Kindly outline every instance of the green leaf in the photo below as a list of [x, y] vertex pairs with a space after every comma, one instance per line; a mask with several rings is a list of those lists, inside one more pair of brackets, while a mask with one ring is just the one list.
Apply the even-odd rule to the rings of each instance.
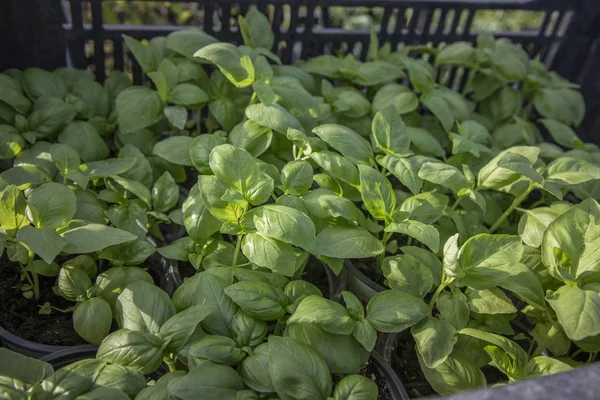
[[15, 185], [8, 185], [0, 194], [0, 225], [5, 232], [10, 236], [16, 235], [17, 231], [23, 227], [29, 225], [29, 222], [25, 214], [27, 204], [21, 191]]
[[245, 17], [241, 16], [238, 17], [238, 21], [240, 25], [240, 31], [242, 32], [242, 36], [246, 45], [255, 48], [272, 49], [274, 42], [274, 35], [269, 21], [265, 15], [253, 7], [249, 9]]
[[418, 260], [408, 255], [398, 255], [385, 258], [381, 267], [383, 273], [390, 287], [395, 290], [399, 290], [422, 298], [430, 291], [433, 284], [433, 278], [429, 269]]
[[377, 113], [373, 120], [372, 129], [374, 138], [378, 148], [386, 153], [400, 156], [410, 154], [410, 139], [405, 129], [404, 123], [394, 107], [390, 105]]
[[330, 151], [320, 151], [311, 153], [310, 156], [321, 168], [328, 172], [331, 176], [357, 188], [360, 186], [360, 181], [359, 172], [356, 166], [338, 154]]
[[28, 97], [35, 99], [46, 96], [53, 96], [59, 98], [64, 98], [68, 90], [62, 79], [57, 75], [39, 68], [28, 68], [23, 71], [21, 82], [24, 90]]
[[267, 283], [255, 281], [242, 281], [225, 288], [225, 292], [245, 313], [254, 318], [267, 321], [272, 320], [277, 320], [285, 314], [285, 308], [287, 300], [283, 291]]
[[321, 125], [313, 129], [314, 133], [328, 144], [339, 152], [352, 162], [369, 165], [373, 164], [374, 160], [373, 154], [370, 143], [353, 130], [344, 126], [335, 124]]
[[166, 246], [162, 247], [158, 249], [159, 254], [166, 258], [171, 259], [182, 261], [189, 261], [189, 256], [195, 252], [196, 246], [190, 237], [183, 237], [172, 242]]
[[293, 338], [308, 345], [320, 355], [326, 362], [330, 372], [346, 374], [349, 373], [357, 373], [370, 354], [350, 335], [340, 335], [327, 332], [318, 325], [314, 324], [294, 324], [286, 326], [284, 337]]
[[420, 360], [429, 368], [435, 368], [446, 361], [448, 357], [451, 353], [457, 340], [457, 336], [455, 328], [448, 323], [432, 317], [428, 317], [412, 327], [411, 332], [415, 340], [418, 353], [420, 354]]
[[429, 307], [418, 297], [404, 292], [393, 290], [386, 290], [377, 294], [370, 299], [366, 308], [367, 314], [367, 319], [375, 329], [381, 332], [400, 332], [414, 325], [424, 318], [429, 312]]
[[230, 43], [214, 43], [203, 47], [194, 53], [193, 58], [197, 57], [211, 62], [216, 65], [219, 69], [227, 78], [231, 83], [240, 88], [246, 87], [252, 84], [255, 78], [255, 73], [252, 61], [247, 55], [243, 55], [239, 49]]
[[460, 190], [470, 188], [471, 184], [462, 173], [462, 172], [453, 166], [436, 162], [425, 162], [421, 167], [418, 173], [418, 177], [422, 179], [445, 187], [451, 190], [457, 194]]
[[[32, 358], [10, 350], [6, 348], [0, 348], [0, 375], [11, 380], [17, 380], [29, 385], [34, 385], [51, 376], [54, 372], [51, 365], [43, 361]], [[2, 381], [0, 385], [2, 391], [8, 390]], [[22, 399], [19, 397], [12, 397], [8, 396], [7, 399]]]
[[[185, 129], [185, 125], [187, 121], [188, 116], [188, 112], [184, 107], [180, 106], [166, 106], [163, 111], [165, 116], [170, 123], [176, 128], [180, 130]], [[166, 99], [163, 100], [166, 101]]]
[[576, 134], [569, 126], [558, 121], [553, 119], [546, 118], [539, 120], [546, 128], [556, 143], [564, 147], [570, 148], [581, 149], [584, 147], [584, 143], [579, 138]]
[[133, 54], [135, 58], [142, 68], [144, 72], [148, 73], [157, 70], [159, 63], [159, 57], [155, 50], [152, 46], [143, 44], [143, 43], [131, 37], [126, 35], [122, 35], [123, 38], [129, 49]]
[[237, 147], [243, 148], [247, 151], [254, 157], [258, 157], [266, 151], [272, 143], [273, 137], [273, 131], [269, 128], [259, 124], [251, 120], [246, 120], [245, 122], [235, 125], [229, 135], [230, 142]]
[[458, 257], [459, 273], [463, 276], [460, 278], [462, 283], [472, 288], [481, 290], [492, 288], [503, 282], [510, 274], [510, 267], [520, 261], [523, 251], [523, 246], [518, 236], [506, 235], [501, 235], [479, 234], [469, 239], [461, 248]]
[[539, 184], [542, 184], [543, 178], [533, 167], [529, 161], [526, 157], [519, 154], [509, 152], [504, 155], [498, 162], [498, 166], [506, 169], [511, 170]]
[[569, 371], [573, 369], [573, 366], [554, 358], [543, 356], [538, 356], [531, 359], [526, 365], [524, 369], [524, 372], [527, 377], [544, 376]]
[[136, 236], [128, 232], [118, 229], [98, 224], [89, 224], [77, 227], [64, 232], [60, 235], [64, 240], [68, 242], [63, 251], [69, 254], [89, 253], [101, 250], [110, 246], [135, 240]]
[[333, 398], [336, 400], [376, 400], [378, 397], [378, 385], [368, 378], [361, 375], [348, 375], [341, 379], [336, 386], [333, 393]]
[[316, 189], [305, 193], [302, 197], [302, 201], [307, 210], [310, 215], [320, 218], [336, 218], [341, 217], [354, 224], [358, 223], [362, 217], [362, 213], [352, 201], [346, 198], [337, 195], [327, 189]]
[[496, 288], [481, 290], [477, 290], [468, 288], [465, 292], [466, 297], [467, 297], [470, 310], [479, 314], [509, 314], [516, 313], [517, 311], [512, 302], [500, 289]]
[[487, 384], [484, 374], [475, 364], [458, 354], [448, 356], [445, 361], [434, 369], [428, 368], [424, 363], [419, 354], [417, 354], [421, 368], [425, 377], [434, 390], [441, 395], [447, 395], [471, 389], [486, 388]]
[[107, 212], [108, 218], [115, 227], [131, 233], [137, 236], [141, 240], [145, 239], [148, 229], [148, 224], [147, 211], [143, 204], [140, 200], [131, 200], [128, 204], [111, 207]]
[[196, 28], [190, 28], [173, 32], [166, 36], [165, 47], [170, 50], [191, 60], [197, 50], [210, 44], [217, 43], [218, 40], [201, 30]]
[[544, 296], [544, 290], [542, 284], [534, 271], [525, 265], [520, 263], [516, 263], [511, 266], [509, 278], [500, 284], [501, 287], [512, 292], [529, 304], [538, 309], [543, 310], [546, 308]]
[[582, 121], [585, 114], [585, 106], [583, 97], [578, 90], [564, 89], [543, 88], [536, 91], [533, 98], [533, 103], [536, 109], [543, 117], [556, 119], [564, 124], [578, 126]]
[[249, 119], [260, 125], [271, 129], [282, 134], [286, 134], [288, 129], [296, 129], [302, 131], [304, 131], [298, 119], [291, 114], [284, 108], [277, 104], [265, 105], [261, 103], [257, 104], [253, 104], [245, 108], [245, 116]]
[[331, 378], [326, 362], [311, 347], [294, 339], [271, 336], [269, 340], [269, 370], [275, 390], [282, 400], [325, 400], [331, 394], [332, 386]]
[[156, 252], [156, 248], [151, 244], [144, 240], [137, 240], [135, 241], [129, 242], [107, 247], [100, 252], [99, 258], [110, 260], [115, 265], [139, 265], [145, 261]]
[[[476, 329], [470, 328], [464, 328], [458, 331], [459, 334], [473, 337], [490, 343], [500, 348], [510, 355], [510, 357], [515, 365], [516, 369], [522, 369], [528, 361], [529, 357], [525, 351], [515, 342], [498, 334], [491, 333]], [[518, 374], [521, 371], [512, 371]]]
[[211, 362], [205, 362], [190, 371], [187, 375], [168, 384], [168, 391], [169, 395], [182, 400], [192, 400], [201, 397], [208, 399], [232, 399], [236, 398], [236, 393], [244, 389], [243, 381], [232, 367]]
[[125, 286], [117, 299], [116, 306], [116, 311], [117, 321], [120, 327], [124, 329], [149, 333], [154, 335], [158, 335], [163, 324], [175, 314], [175, 309], [168, 295], [160, 288], [144, 281], [139, 280], [130, 283]]
[[413, 220], [406, 220], [402, 222], [394, 222], [385, 227], [385, 232], [393, 232], [402, 233], [412, 237], [429, 247], [434, 253], [438, 253], [440, 241], [438, 230], [434, 226], [426, 224], [422, 222]]
[[165, 322], [161, 327], [159, 333], [161, 338], [166, 342], [168, 342], [167, 350], [174, 352], [180, 351], [186, 344], [202, 320], [206, 318], [210, 313], [211, 309], [203, 305], [198, 305], [189, 308], [181, 312], [174, 315]]
[[199, 176], [198, 185], [202, 202], [213, 216], [223, 222], [231, 222], [237, 224], [245, 211], [245, 208], [241, 207], [236, 204], [222, 200], [222, 196], [224, 195], [228, 188], [224, 182], [215, 176], [202, 175]]
[[442, 319], [452, 326], [456, 329], [461, 329], [466, 327], [469, 320], [470, 312], [468, 301], [466, 296], [459, 290], [451, 292], [442, 292], [436, 301], [436, 306], [441, 315]]
[[543, 237], [541, 247], [543, 264], [548, 268], [551, 275], [559, 279], [564, 279], [560, 272], [561, 267], [555, 257], [555, 248], [561, 249], [568, 257], [572, 263], [575, 275], [572, 277], [580, 280], [595, 274], [599, 271], [600, 263], [597, 254], [600, 237], [600, 229], [598, 223], [600, 216], [600, 208], [595, 200], [587, 199], [558, 216], [548, 227]]
[[518, 230], [522, 240], [527, 245], [533, 247], [540, 247], [544, 233], [549, 225], [559, 216], [570, 209], [570, 205], [562, 203], [557, 203], [547, 207], [541, 207], [529, 210], [523, 209], [523, 214], [519, 221]]
[[111, 327], [113, 317], [110, 305], [103, 298], [95, 297], [88, 300], [78, 303], [73, 314], [73, 325], [76, 332], [83, 338], [90, 343], [95, 344], [100, 344], [104, 338], [108, 335]]
[[399, 209], [399, 210], [409, 214], [409, 218], [419, 221], [425, 224], [432, 224], [441, 218], [447, 207], [449, 200], [447, 196], [433, 192], [425, 192], [406, 198]]
[[472, 44], [467, 42], [459, 41], [450, 44], [442, 48], [442, 50], [437, 53], [435, 59], [435, 66], [446, 65], [470, 67], [475, 63], [475, 50]]
[[312, 295], [305, 298], [298, 306], [295, 312], [288, 319], [287, 324], [317, 324], [327, 331], [336, 334], [348, 335], [352, 333], [354, 328], [354, 321], [350, 316], [347, 310], [340, 304], [316, 295]]
[[557, 322], [546, 322], [538, 321], [532, 331], [533, 337], [540, 346], [549, 350], [556, 356], [561, 356], [566, 354], [569, 350], [571, 343], [563, 330]]
[[260, 171], [258, 161], [246, 151], [229, 144], [224, 144], [214, 148], [210, 154], [209, 163], [212, 170], [217, 177], [233, 186], [242, 195], [245, 200], [254, 205], [258, 205], [264, 203], [270, 196], [273, 190], [274, 184], [273, 180], [265, 174]]
[[419, 104], [417, 96], [408, 88], [399, 84], [388, 84], [378, 90], [373, 99], [372, 108], [374, 113], [379, 113], [387, 107], [391, 105], [395, 107], [397, 113], [401, 114], [401, 115], [413, 112], [417, 109]]
[[388, 221], [392, 220], [396, 207], [396, 198], [391, 184], [384, 175], [373, 168], [363, 165], [359, 165], [361, 198], [369, 212], [375, 219]]
[[576, 341], [580, 340], [600, 334], [600, 295], [593, 291], [580, 289], [576, 287], [562, 286], [555, 292], [547, 297], [547, 301], [556, 313], [558, 321], [564, 330], [569, 339]]
[[279, 205], [264, 205], [252, 211], [254, 225], [259, 233], [263, 236], [282, 241], [304, 249], [310, 252], [315, 245], [315, 229], [314, 224], [310, 218], [305, 214], [293, 208]]
[[143, 129], [152, 126], [163, 118], [163, 103], [158, 92], [152, 90], [141, 86], [135, 86], [123, 90], [118, 96], [116, 100], [116, 106], [119, 128], [122, 133], [132, 133]]
[[425, 266], [430, 270], [433, 280], [433, 284], [437, 285], [441, 284], [442, 270], [442, 263], [437, 255], [428, 250], [419, 247], [413, 246], [404, 246], [400, 248], [402, 252], [409, 255], [418, 260]]
[[65, 222], [69, 222], [75, 214], [76, 210], [76, 198], [74, 192], [66, 186], [53, 182], [49, 182], [38, 187], [32, 191], [27, 201], [28, 205], [26, 211], [28, 217], [36, 227], [41, 228], [55, 229]]
[[155, 183], [152, 189], [152, 201], [154, 210], [160, 212], [167, 212], [172, 209], [176, 205], [179, 198], [179, 188], [177, 184], [168, 172], [165, 172]]
[[313, 169], [309, 162], [300, 160], [290, 162], [285, 165], [281, 172], [281, 180], [285, 188], [287, 194], [299, 196], [306, 192], [311, 188], [314, 174]]
[[313, 254], [318, 255], [336, 258], [370, 258], [382, 253], [385, 249], [381, 242], [365, 229], [357, 227], [345, 227], [339, 226], [337, 227], [330, 227], [323, 230], [316, 236], [314, 252]]
[[216, 134], [203, 134], [192, 139], [189, 149], [189, 158], [196, 169], [202, 173], [209, 174], [212, 172], [209, 166], [209, 155], [213, 148], [226, 143], [226, 139], [223, 137]]
[[446, 100], [438, 90], [434, 89], [426, 92], [421, 96], [421, 101], [440, 121], [440, 122], [446, 131], [450, 131], [454, 125], [455, 119], [454, 113]]
[[201, 198], [199, 185], [195, 184], [192, 188], [182, 206], [183, 219], [184, 225], [189, 236], [193, 241], [200, 244], [205, 242], [210, 236], [219, 231], [222, 223], [211, 214], [205, 206]]
[[19, 240], [26, 244], [32, 251], [43, 259], [48, 264], [52, 263], [56, 257], [62, 250], [66, 246], [67, 242], [60, 237], [52, 228], [36, 228], [29, 226], [24, 226], [18, 231], [17, 238]]
[[113, 176], [112, 179], [126, 190], [132, 193], [146, 204], [151, 209], [151, 192], [146, 186], [139, 182], [131, 180], [126, 179], [119, 176]]
[[190, 83], [181, 83], [173, 88], [168, 95], [168, 102], [191, 109], [197, 109], [203, 107], [210, 99], [209, 95], [197, 85]]
[[570, 157], [561, 157], [551, 162], [547, 167], [546, 172], [547, 180], [558, 181], [558, 184], [575, 185], [593, 180], [597, 180], [600, 179], [600, 167], [597, 166], [583, 159], [578, 159]]
[[529, 162], [528, 164], [532, 166], [537, 161], [540, 150], [538, 147], [528, 146], [516, 146], [503, 151], [487, 163], [478, 173], [478, 187], [484, 189], [499, 189], [516, 181], [520, 178], [521, 174], [511, 169], [500, 167], [500, 161], [509, 153], [513, 153], [525, 157]]
[[76, 151], [79, 156], [86, 162], [101, 160], [107, 157], [109, 153], [109, 149], [102, 137], [98, 133], [94, 127], [90, 124], [82, 121], [74, 121], [67, 126], [58, 137], [59, 143], [69, 146]]
[[422, 182], [419, 176], [419, 164], [416, 157], [409, 157], [403, 158], [390, 155], [386, 155], [382, 157], [378, 156], [377, 161], [379, 164], [389, 171], [404, 185], [414, 194], [418, 194], [422, 187]]
[[85, 299], [87, 296], [87, 292], [92, 286], [92, 282], [86, 272], [76, 266], [67, 264], [62, 267], [57, 280], [57, 284], [60, 295], [72, 301]]
[[161, 351], [162, 340], [158, 337], [149, 333], [124, 329], [121, 329], [108, 335], [101, 343], [96, 356], [97, 359], [106, 361], [121, 366], [134, 368], [139, 370], [145, 374], [150, 374], [160, 367], [164, 356], [162, 349]]
[[186, 136], [173, 136], [157, 143], [154, 147], [153, 154], [162, 158], [174, 164], [188, 166], [193, 166], [192, 162], [190, 158], [190, 149], [193, 138]]
[[247, 354], [237, 346], [235, 341], [228, 337], [208, 335], [195, 342], [190, 346], [189, 353], [187, 358], [188, 368], [192, 369], [201, 364], [207, 360], [221, 364], [234, 366], [238, 364], [244, 359]]

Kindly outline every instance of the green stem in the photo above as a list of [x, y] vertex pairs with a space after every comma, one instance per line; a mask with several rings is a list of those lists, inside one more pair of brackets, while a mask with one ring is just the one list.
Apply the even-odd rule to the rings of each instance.
[[385, 247], [391, 236], [393, 232], [384, 232], [382, 240], [383, 248], [384, 246], [384, 251], [376, 257], [376, 264], [379, 269], [381, 269], [382, 263], [386, 252]]
[[281, 334], [282, 320], [280, 319], [278, 319], [276, 323], [275, 329], [274, 332], [274, 336], [279, 336]]
[[490, 234], [497, 230], [501, 225], [508, 217], [527, 197], [535, 188], [534, 184], [530, 184], [529, 188], [525, 192], [519, 196], [515, 198], [515, 199], [511, 205], [501, 216], [494, 224], [489, 231]]
[[163, 361], [167, 364], [168, 367], [170, 372], [173, 372], [177, 370], [174, 360], [170, 357], [164, 357]]
[[34, 287], [34, 283], [26, 267], [19, 263], [19, 265], [21, 269], [21, 271], [25, 277], [29, 284], [32, 288]]
[[533, 353], [535, 343], [536, 343], [534, 339], [531, 339], [530, 343], [527, 354], [531, 357], [532, 351]]
[[27, 269], [29, 273], [30, 273], [33, 280], [33, 287], [34, 297], [36, 301], [40, 299], [40, 294], [39, 281], [37, 273], [34, 271], [33, 266], [33, 262], [35, 255], [30, 249], [29, 253]]
[[459, 196], [455, 201], [452, 206], [451, 209], [453, 211], [455, 211], [464, 197], [465, 196]]
[[200, 129], [201, 117], [202, 108], [201, 107], [197, 109], [196, 127], [196, 135], [200, 135], [201, 131]]
[[445, 282], [445, 274], [446, 273], [442, 272], [442, 283], [437, 289], [431, 299], [429, 306], [429, 316], [432, 316], [433, 309], [435, 305], [435, 303], [437, 299], [442, 292], [449, 283], [450, 282]]
[[248, 106], [253, 104], [257, 98], [257, 96], [256, 92], [253, 92], [253, 93], [250, 100], [248, 104]]
[[588, 358], [587, 363], [592, 363], [594, 361], [597, 354], [596, 352], [592, 352], [591, 354], [590, 352]]
[[572, 353], [573, 354], [569, 357], [573, 359], [585, 351], [581, 349], [579, 349]]
[[232, 267], [236, 267], [237, 265], [238, 258], [241, 248], [241, 244], [243, 237], [243, 235], [239, 235], [237, 239], [236, 246], [233, 258]]

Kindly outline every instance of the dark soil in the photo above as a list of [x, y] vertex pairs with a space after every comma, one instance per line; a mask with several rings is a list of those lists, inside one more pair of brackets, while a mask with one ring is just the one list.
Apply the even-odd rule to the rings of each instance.
[[30, 341], [47, 345], [64, 346], [87, 344], [87, 342], [78, 335], [73, 328], [72, 313], [63, 313], [55, 310], [49, 315], [39, 314], [39, 305], [49, 302], [53, 306], [63, 310], [75, 304], [55, 294], [52, 288], [56, 278], [46, 278], [40, 275], [40, 298], [38, 302], [33, 299], [26, 299], [21, 292], [20, 271], [4, 258], [0, 267], [0, 309], [0, 326], [13, 334]]
[[315, 259], [311, 258], [308, 263], [302, 275], [302, 279], [318, 287], [324, 297], [329, 298], [336, 293], [330, 293], [330, 289], [328, 276], [325, 268], [328, 268]]

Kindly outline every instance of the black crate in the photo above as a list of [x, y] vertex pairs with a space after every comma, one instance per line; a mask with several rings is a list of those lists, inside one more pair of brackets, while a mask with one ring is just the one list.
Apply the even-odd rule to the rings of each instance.
[[[600, 88], [600, 0], [310, 0], [171, 0], [170, 3], [197, 3], [203, 18], [199, 27], [222, 41], [241, 43], [236, 16], [245, 13], [251, 3], [272, 18], [276, 41], [274, 50], [286, 64], [297, 58], [323, 54], [351, 52], [361, 59], [366, 57], [369, 41], [369, 29], [343, 29], [335, 25], [335, 10], [341, 8], [365, 7], [377, 21], [376, 30], [381, 44], [388, 42], [392, 45], [449, 42], [460, 40], [474, 41], [477, 33], [474, 23], [482, 10], [526, 10], [540, 13], [539, 25], [522, 32], [495, 32], [496, 36], [507, 37], [521, 44], [533, 56], [538, 56], [545, 64], [565, 77], [581, 85], [588, 111], [586, 120], [579, 132], [584, 139], [600, 143], [600, 139], [592, 136], [596, 126], [600, 129], [600, 96], [596, 95]], [[101, 4], [111, 0], [0, 0], [0, 68], [37, 66], [50, 69], [65, 65], [93, 70], [101, 82], [112, 69], [131, 71], [136, 83], [142, 82], [142, 71], [130, 58], [123, 46], [121, 37], [123, 33], [141, 39], [164, 35], [183, 27], [178, 26], [136, 25], [106, 25]]]

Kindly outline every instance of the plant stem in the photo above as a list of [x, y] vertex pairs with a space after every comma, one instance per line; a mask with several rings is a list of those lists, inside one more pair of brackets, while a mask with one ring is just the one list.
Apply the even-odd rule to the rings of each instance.
[[573, 352], [571, 356], [569, 357], [573, 359], [585, 351], [582, 349], [578, 349], [574, 352]]
[[163, 361], [167, 364], [168, 367], [170, 372], [173, 372], [177, 370], [174, 360], [169, 356], [168, 357], [164, 357]]
[[257, 97], [257, 96], [256, 92], [253, 92], [253, 93], [250, 100], [248, 104], [248, 106], [253, 104], [255, 101]]
[[531, 339], [530, 344], [528, 350], [527, 354], [531, 357], [531, 355], [534, 349], [535, 341], [534, 339]]
[[497, 230], [500, 226], [508, 217], [527, 197], [535, 188], [533, 184], [530, 184], [529, 188], [525, 192], [519, 196], [515, 198], [515, 199], [511, 205], [501, 216], [494, 224], [489, 231], [490, 234]]
[[432, 316], [433, 309], [435, 305], [435, 303], [437, 299], [444, 289], [446, 287], [450, 284], [451, 280], [446, 281], [446, 275], [444, 270], [442, 270], [441, 284], [436, 290], [430, 301], [429, 308], [429, 315]]
[[593, 352], [589, 353], [589, 354], [587, 362], [588, 364], [594, 361], [595, 358], [597, 354], [598, 353]]
[[200, 135], [201, 132], [200, 129], [201, 116], [202, 108], [198, 108], [197, 112], [196, 125], [196, 135]]
[[25, 277], [29, 284], [32, 288], [34, 287], [34, 283], [26, 267], [19, 263], [19, 265], [21, 269], [21, 271]]
[[392, 232], [384, 232], [382, 240], [382, 243], [384, 247], [384, 251], [376, 257], [376, 264], [379, 269], [381, 269], [381, 266], [386, 252], [385, 247], [390, 238], [392, 234]]
[[233, 258], [232, 267], [236, 267], [237, 265], [238, 258], [241, 248], [241, 244], [243, 237], [243, 235], [239, 235], [237, 239], [236, 246]]
[[465, 196], [459, 196], [455, 201], [452, 206], [451, 209], [453, 211], [455, 211], [464, 197]]
[[281, 327], [282, 323], [281, 319], [278, 319], [276, 323], [276, 325], [274, 331], [274, 336], [279, 336], [281, 332]]
[[35, 255], [30, 249], [29, 253], [27, 269], [31, 275], [31, 276], [33, 280], [33, 287], [34, 297], [36, 301], [39, 300], [40, 296], [39, 281], [37, 273], [34, 271], [33, 266], [33, 262]]

